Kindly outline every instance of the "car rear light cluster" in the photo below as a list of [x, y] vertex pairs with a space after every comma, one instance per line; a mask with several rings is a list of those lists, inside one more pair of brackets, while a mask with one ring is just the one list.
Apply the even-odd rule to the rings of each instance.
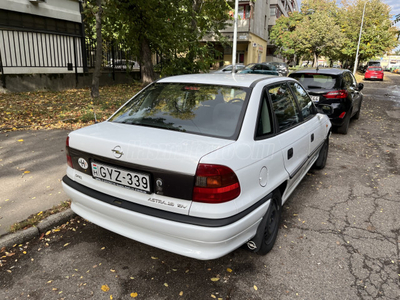
[[328, 99], [340, 99], [347, 98], [348, 94], [349, 93], [345, 90], [336, 90], [338, 91], [334, 91], [324, 94], [324, 97]]
[[69, 152], [69, 135], [66, 140], [66, 153], [67, 163], [69, 167], [73, 168], [72, 159]]
[[193, 192], [193, 201], [197, 202], [212, 203], [223, 203], [234, 199], [240, 195], [240, 185], [236, 174], [228, 167], [220, 165], [204, 164], [199, 164], [196, 173], [195, 186]]

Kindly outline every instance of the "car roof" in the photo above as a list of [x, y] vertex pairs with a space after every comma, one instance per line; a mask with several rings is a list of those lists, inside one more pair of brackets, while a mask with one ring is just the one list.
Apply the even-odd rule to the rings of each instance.
[[261, 80], [267, 80], [272, 83], [278, 81], [282, 81], [282, 77], [279, 77], [275, 75], [243, 74], [232, 74], [209, 73], [205, 74], [196, 74], [180, 75], [162, 78], [156, 82], [163, 83], [186, 83], [203, 84], [222, 85], [226, 85], [244, 87], [250, 87], [254, 84]]
[[345, 73], [343, 72], [348, 72], [350, 71], [346, 69], [330, 68], [318, 68], [318, 70], [315, 68], [306, 68], [308, 69], [303, 69], [296, 71], [290, 74], [299, 74], [316, 73], [334, 75], [339, 75]]

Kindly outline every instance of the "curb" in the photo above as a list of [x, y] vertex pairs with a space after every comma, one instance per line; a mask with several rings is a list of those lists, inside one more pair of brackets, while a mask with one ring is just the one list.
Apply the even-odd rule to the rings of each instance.
[[41, 235], [42, 233], [46, 232], [51, 229], [65, 223], [77, 215], [69, 208], [69, 209], [56, 214], [50, 216], [43, 220], [35, 227], [31, 227], [27, 229], [4, 235], [4, 236], [0, 237], [0, 250], [4, 247], [7, 249], [12, 248], [16, 244], [21, 244]]

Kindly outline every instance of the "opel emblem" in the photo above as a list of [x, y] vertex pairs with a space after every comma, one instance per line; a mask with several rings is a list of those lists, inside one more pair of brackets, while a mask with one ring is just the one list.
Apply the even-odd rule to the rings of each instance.
[[117, 146], [113, 148], [112, 151], [114, 153], [114, 157], [117, 158], [119, 158], [124, 154], [122, 148], [119, 146]]
[[86, 160], [83, 158], [79, 158], [78, 160], [78, 164], [79, 164], [81, 168], [86, 170], [88, 168], [88, 164]]

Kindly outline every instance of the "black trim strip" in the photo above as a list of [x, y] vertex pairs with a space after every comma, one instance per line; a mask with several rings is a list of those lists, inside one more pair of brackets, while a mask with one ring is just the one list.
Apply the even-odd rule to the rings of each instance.
[[308, 156], [294, 172], [289, 175], [290, 179], [294, 178], [298, 172], [302, 169], [304, 165], [308, 162], [311, 157], [313, 157], [316, 152], [320, 150], [325, 142], [325, 139], [312, 153]]
[[86, 195], [100, 201], [132, 211], [154, 217], [165, 219], [170, 221], [205, 227], [221, 227], [229, 225], [238, 221], [259, 207], [266, 202], [272, 197], [272, 193], [270, 193], [254, 204], [245, 210], [237, 214], [230, 217], [219, 219], [210, 219], [190, 216], [164, 211], [138, 204], [119, 198], [114, 197], [97, 191], [82, 185], [72, 180], [66, 175], [63, 178], [63, 182], [70, 187], [85, 195]]

